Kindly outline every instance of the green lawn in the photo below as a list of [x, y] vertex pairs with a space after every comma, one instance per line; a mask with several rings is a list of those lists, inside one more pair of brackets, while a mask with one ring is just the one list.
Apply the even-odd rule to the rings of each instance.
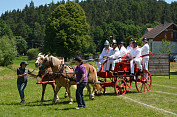
[[[28, 84], [25, 90], [25, 94], [27, 103], [26, 105], [18, 105], [20, 99], [17, 88], [16, 83], [16, 72], [15, 65], [17, 68], [21, 61], [22, 60], [16, 60], [13, 65], [8, 67], [9, 68], [4, 67], [0, 67], [0, 116], [3, 117], [15, 117], [26, 116], [35, 117], [39, 116], [50, 117], [60, 117], [58, 116], [67, 117], [97, 117], [101, 116], [108, 117], [106, 116], [113, 117], [123, 117], [127, 116], [134, 117], [141, 117], [145, 116], [156, 117], [173, 117], [177, 116], [177, 75], [171, 75], [171, 79], [167, 76], [153, 76], [153, 84], [150, 91], [146, 93], [138, 93], [133, 82], [133, 88], [129, 92], [122, 96], [116, 96], [112, 87], [106, 88], [106, 94], [99, 96], [95, 96], [95, 100], [87, 100], [89, 99], [86, 89], [84, 92], [85, 99], [87, 107], [79, 110], [74, 109], [77, 105], [75, 97], [75, 89], [71, 87], [71, 91], [74, 102], [72, 105], [69, 105], [69, 98], [64, 99], [64, 95], [65, 89], [61, 88], [60, 92], [58, 94], [61, 100], [54, 105], [51, 105], [53, 97], [53, 92], [51, 86], [47, 86], [45, 97], [45, 102], [39, 102], [41, 97], [41, 85], [35, 83], [38, 81], [29, 76], [28, 80]], [[27, 67], [33, 70], [34, 68], [34, 61], [28, 61], [30, 65]]]

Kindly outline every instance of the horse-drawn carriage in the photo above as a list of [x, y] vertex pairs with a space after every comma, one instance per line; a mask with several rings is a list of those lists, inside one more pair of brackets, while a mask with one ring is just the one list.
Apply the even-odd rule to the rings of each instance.
[[[96, 72], [96, 69], [92, 66], [88, 64], [85, 64], [85, 65], [89, 79], [89, 84], [91, 83], [93, 87], [93, 91], [92, 92], [88, 84], [87, 87], [89, 94], [89, 99], [94, 99], [94, 93], [96, 89], [103, 94], [105, 93], [106, 89], [106, 87], [114, 87], [115, 91], [117, 95], [122, 95], [124, 94], [131, 89], [132, 83], [134, 80], [138, 91], [139, 92], [147, 92], [150, 90], [152, 83], [152, 78], [150, 72], [146, 70], [144, 70], [140, 73], [139, 74], [138, 69], [135, 64], [135, 74], [133, 75], [130, 74], [130, 63], [127, 59], [122, 62], [116, 63], [114, 71], [114, 73], [112, 74], [108, 72], [103, 71], [103, 66], [106, 65], [107, 61], [104, 62], [100, 71]], [[73, 83], [73, 82], [68, 79], [70, 75], [73, 79], [73, 74], [69, 74], [67, 73], [71, 71], [73, 72], [73, 69], [71, 69], [64, 64], [64, 60], [60, 60], [55, 57], [49, 56], [43, 57], [45, 56], [39, 56], [36, 62], [36, 66], [45, 66], [42, 71], [43, 71], [42, 76], [40, 82], [37, 82], [37, 84], [42, 84], [43, 88], [43, 90], [41, 100], [42, 101], [44, 100], [44, 96], [45, 88], [47, 84], [52, 84], [52, 85], [54, 92], [54, 96], [53, 103], [55, 103], [55, 100], [60, 98], [57, 98], [57, 94], [60, 88], [63, 86], [65, 87], [68, 94], [70, 98], [70, 102], [72, 102], [72, 99], [70, 93], [70, 86], [74, 84], [76, 84], [76, 82]], [[50, 68], [53, 74], [55, 74], [55, 80], [51, 77], [50, 72]], [[101, 77], [99, 80], [97, 76]], [[55, 89], [55, 85], [56, 83], [56, 87]], [[68, 77], [63, 77], [66, 76]]]
[[97, 72], [97, 74], [100, 78], [101, 77], [99, 81], [100, 81], [100, 85], [102, 86], [103, 94], [105, 93], [106, 89], [106, 87], [114, 87], [116, 95], [123, 95], [128, 91], [131, 89], [132, 83], [134, 80], [135, 82], [136, 88], [138, 91], [139, 92], [148, 92], [150, 90], [152, 83], [152, 78], [150, 72], [147, 70], [143, 70], [142, 72], [138, 72], [138, 69], [135, 64], [134, 72], [135, 70], [135, 74], [133, 75], [130, 74], [130, 61], [126, 60], [125, 60], [122, 62], [116, 63], [115, 67], [114, 72], [113, 74], [108, 72], [103, 71], [103, 66], [106, 65], [107, 61], [105, 61], [102, 65], [101, 70]]

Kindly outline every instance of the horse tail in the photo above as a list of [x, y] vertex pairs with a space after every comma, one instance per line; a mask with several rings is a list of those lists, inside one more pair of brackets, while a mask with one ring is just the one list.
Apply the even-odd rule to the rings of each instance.
[[[94, 82], [99, 82], [98, 79], [97, 72], [94, 66], [90, 65], [93, 67], [93, 71], [95, 75], [95, 79]], [[101, 85], [96, 83], [97, 84], [94, 84], [95, 87], [100, 93], [102, 88]]]
[[77, 89], [77, 85], [73, 85], [71, 86], [75, 89]]
[[93, 68], [93, 70], [95, 74], [95, 82], [98, 82], [98, 78], [96, 69], [94, 69], [96, 68], [92, 66]]

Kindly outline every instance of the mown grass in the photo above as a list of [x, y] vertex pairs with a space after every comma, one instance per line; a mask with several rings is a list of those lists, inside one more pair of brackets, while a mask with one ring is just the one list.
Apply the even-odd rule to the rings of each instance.
[[[41, 85], [36, 84], [37, 80], [30, 77], [28, 79], [28, 83], [26, 88], [25, 93], [27, 104], [23, 105], [19, 105], [20, 99], [17, 88], [16, 83], [16, 73], [13, 69], [5, 68], [0, 67], [0, 74], [3, 78], [0, 84], [0, 116], [5, 117], [13, 117], [26, 116], [35, 117], [39, 116], [50, 117], [56, 117], [60, 116], [65, 117], [94, 117], [98, 116], [109, 117], [123, 117], [127, 116], [132, 117], [144, 117], [142, 116], [151, 117], [170, 117], [177, 116], [177, 79], [177, 75], [171, 75], [171, 79], [167, 76], [153, 76], [153, 84], [150, 91], [146, 93], [138, 93], [135, 87], [134, 82], [131, 89], [131, 91], [122, 96], [116, 96], [112, 87], [106, 88], [106, 94], [99, 96], [95, 96], [95, 100], [89, 100], [89, 98], [86, 90], [84, 90], [84, 94], [87, 107], [79, 110], [74, 109], [77, 105], [75, 97], [75, 89], [71, 86], [71, 91], [74, 102], [72, 105], [69, 105], [69, 99], [64, 97], [65, 89], [61, 88], [60, 92], [58, 94], [61, 100], [54, 105], [51, 105], [53, 97], [53, 92], [51, 86], [47, 86], [45, 96], [45, 102], [39, 102], [41, 97]], [[29, 61], [28, 60], [29, 64], [28, 68], [33, 69], [34, 65], [34, 61]], [[16, 60], [12, 66], [18, 65], [21, 61]], [[158, 109], [163, 109], [170, 112], [174, 112], [172, 114]], [[11, 76], [12, 79], [7, 78], [4, 76]], [[147, 106], [150, 105], [157, 109]], [[144, 105], [141, 103], [148, 104]]]

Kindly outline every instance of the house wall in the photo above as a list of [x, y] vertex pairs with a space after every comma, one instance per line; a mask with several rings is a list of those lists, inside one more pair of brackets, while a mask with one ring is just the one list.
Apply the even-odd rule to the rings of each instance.
[[174, 25], [174, 24], [170, 26], [165, 30], [158, 35], [152, 40], [155, 41], [161, 41], [165, 38], [165, 34], [167, 37], [168, 42], [169, 41], [173, 41], [173, 30], [175, 26]]
[[[149, 41], [150, 50], [154, 53], [160, 53], [159, 50], [162, 45], [162, 41], [151, 41], [150, 43]], [[171, 53], [177, 53], [177, 42], [170, 42], [170, 44], [172, 51]], [[173, 47], [172, 48], [172, 46], [173, 46]]]

